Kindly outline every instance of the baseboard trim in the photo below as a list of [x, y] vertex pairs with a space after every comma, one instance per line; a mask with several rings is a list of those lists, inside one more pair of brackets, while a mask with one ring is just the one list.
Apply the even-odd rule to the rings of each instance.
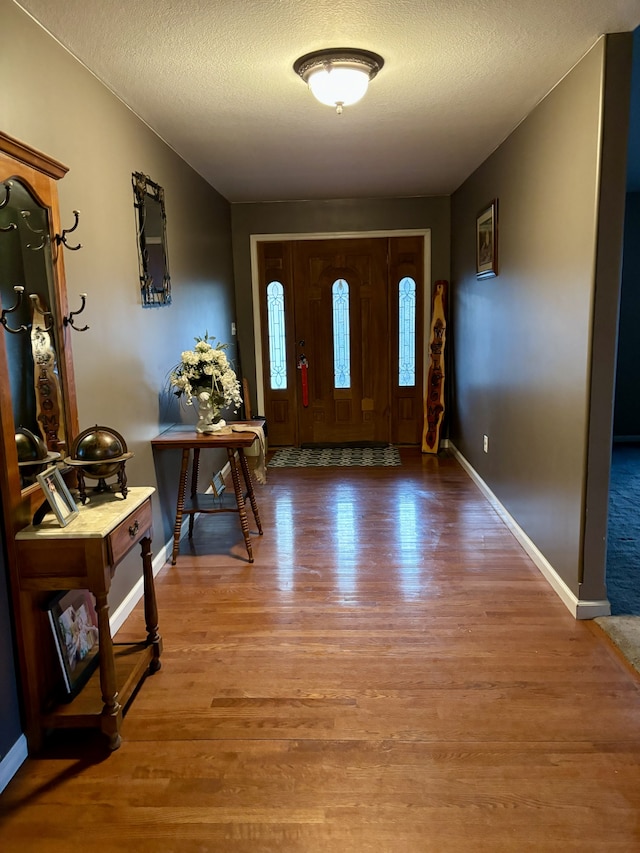
[[[132, 588], [129, 593], [122, 602], [110, 616], [110, 627], [112, 636], [114, 636], [124, 623], [144, 594], [144, 580], [142, 576]], [[152, 562], [152, 568], [154, 577], [158, 574], [161, 569], [166, 563], [172, 553], [173, 537], [170, 542], [165, 544], [161, 549]], [[181, 539], [184, 534], [184, 524], [181, 536]]]
[[0, 763], [0, 794], [2, 793], [11, 780], [28, 756], [28, 750], [26, 737], [22, 734]]
[[580, 600], [566, 584], [546, 558], [500, 502], [497, 497], [453, 443], [449, 440], [447, 445], [452, 454], [475, 483], [501, 518], [571, 614], [577, 619], [592, 619], [597, 617], [610, 615], [610, 604], [608, 600]]
[[[142, 576], [110, 617], [110, 627], [112, 636], [115, 636], [144, 594], [144, 582]], [[164, 545], [153, 560], [152, 565], [154, 578], [171, 558], [173, 548], [173, 536]], [[188, 530], [189, 517], [185, 517], [182, 522], [180, 539], [184, 538]], [[220, 472], [224, 480], [230, 473], [230, 464], [228, 461]], [[209, 493], [213, 491], [211, 485], [205, 492]], [[194, 519], [198, 518], [197, 514]]]

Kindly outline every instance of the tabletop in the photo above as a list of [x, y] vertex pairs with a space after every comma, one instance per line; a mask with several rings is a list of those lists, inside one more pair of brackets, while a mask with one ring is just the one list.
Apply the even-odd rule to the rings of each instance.
[[139, 507], [156, 491], [153, 487], [130, 487], [125, 498], [120, 494], [108, 492], [92, 494], [84, 505], [79, 505], [79, 515], [62, 528], [50, 514], [46, 516], [38, 526], [30, 525], [16, 533], [16, 540], [67, 539], [101, 539], [108, 535], [118, 524]]
[[196, 449], [235, 448], [251, 447], [257, 437], [256, 433], [248, 431], [234, 431], [234, 427], [241, 426], [264, 427], [264, 421], [260, 420], [234, 421], [218, 433], [207, 434], [197, 433], [194, 425], [186, 424], [175, 424], [170, 427], [151, 440], [151, 446], [159, 449], [168, 448]]

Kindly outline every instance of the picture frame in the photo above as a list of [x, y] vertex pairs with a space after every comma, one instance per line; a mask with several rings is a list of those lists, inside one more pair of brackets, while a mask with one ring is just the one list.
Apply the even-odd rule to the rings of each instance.
[[98, 621], [93, 596], [87, 588], [58, 592], [48, 603], [46, 607], [61, 671], [64, 692], [61, 698], [72, 699], [84, 685], [99, 662], [99, 636]]
[[56, 466], [52, 466], [37, 475], [37, 479], [56, 518], [59, 525], [63, 527], [67, 525], [79, 514], [79, 510], [63, 478], [60, 470]]
[[497, 220], [498, 200], [494, 199], [491, 203], [478, 214], [476, 224], [476, 276], [480, 279], [498, 276], [498, 244], [497, 240], [498, 224]]

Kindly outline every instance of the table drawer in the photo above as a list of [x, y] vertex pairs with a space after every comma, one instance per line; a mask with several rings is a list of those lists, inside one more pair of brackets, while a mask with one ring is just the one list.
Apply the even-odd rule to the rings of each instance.
[[152, 525], [152, 518], [151, 501], [147, 500], [121, 522], [108, 536], [108, 545], [111, 565], [115, 567], [134, 545], [148, 534]]

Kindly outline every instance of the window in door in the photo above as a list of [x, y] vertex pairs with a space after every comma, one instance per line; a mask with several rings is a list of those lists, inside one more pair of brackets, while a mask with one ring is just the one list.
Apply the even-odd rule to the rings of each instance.
[[349, 285], [345, 279], [337, 279], [332, 286], [333, 331], [334, 365], [334, 388], [339, 389], [347, 389], [351, 387], [350, 327], [349, 302]]
[[267, 287], [267, 305], [268, 327], [269, 355], [270, 389], [282, 390], [287, 388], [286, 342], [285, 331], [285, 306], [283, 285], [278, 281], [271, 281]]
[[400, 387], [410, 387], [415, 386], [416, 378], [416, 283], [413, 278], [406, 276], [400, 280], [398, 288], [399, 325], [398, 329], [399, 357], [398, 383]]

